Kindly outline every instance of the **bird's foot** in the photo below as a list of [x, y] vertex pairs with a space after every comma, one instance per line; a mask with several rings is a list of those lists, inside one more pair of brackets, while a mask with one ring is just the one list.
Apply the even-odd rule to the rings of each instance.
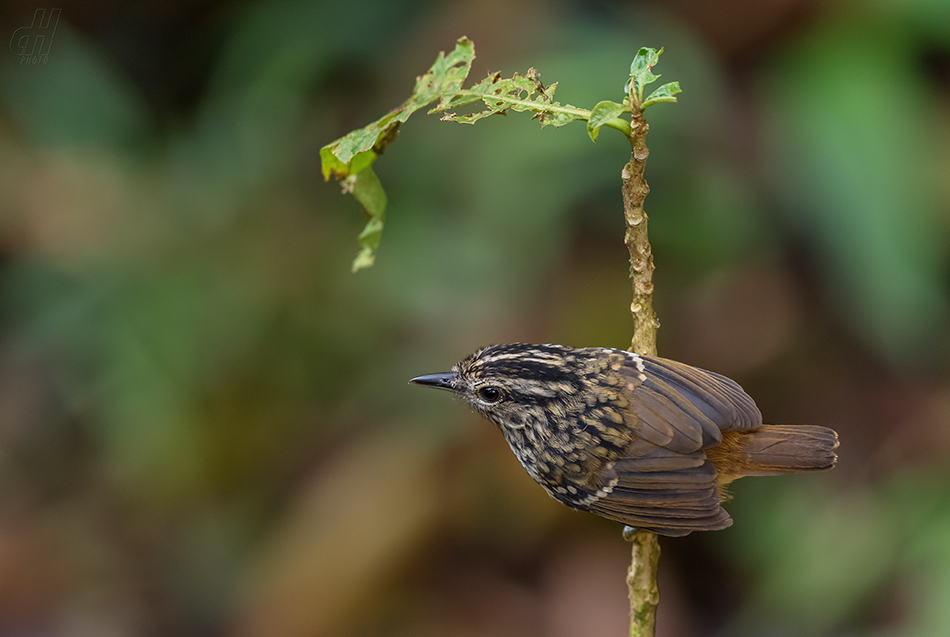
[[636, 527], [625, 525], [625, 526], [622, 532], [623, 537], [626, 541], [631, 542], [633, 541], [635, 534], [639, 531]]

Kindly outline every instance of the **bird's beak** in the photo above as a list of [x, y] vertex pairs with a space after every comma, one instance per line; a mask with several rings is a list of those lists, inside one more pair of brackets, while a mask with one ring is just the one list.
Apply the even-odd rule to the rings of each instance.
[[425, 375], [414, 378], [408, 382], [445, 390], [456, 391], [451, 381], [454, 377], [454, 373], [438, 373]]

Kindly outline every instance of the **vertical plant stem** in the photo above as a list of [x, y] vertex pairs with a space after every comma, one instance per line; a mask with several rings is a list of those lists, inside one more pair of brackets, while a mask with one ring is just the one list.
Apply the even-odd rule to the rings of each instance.
[[648, 218], [644, 210], [644, 201], [650, 189], [644, 177], [644, 171], [649, 152], [645, 142], [648, 126], [640, 114], [634, 116], [630, 140], [632, 148], [631, 160], [625, 166], [622, 172], [622, 190], [626, 225], [625, 240], [630, 256], [631, 277], [633, 290], [631, 309], [634, 322], [634, 333], [629, 350], [642, 355], [656, 356], [656, 335], [659, 324], [654, 313], [652, 301], [654, 264], [648, 236]]
[[[656, 356], [656, 334], [659, 324], [654, 313], [652, 301], [654, 264], [647, 231], [648, 221], [643, 205], [650, 188], [644, 178], [644, 170], [649, 151], [644, 140], [649, 128], [639, 109], [634, 106], [630, 138], [632, 150], [631, 159], [622, 170], [622, 191], [626, 224], [625, 242], [629, 250], [633, 296], [631, 311], [634, 322], [634, 330], [630, 350], [641, 355]], [[629, 537], [632, 548], [632, 560], [626, 577], [630, 606], [630, 637], [653, 637], [655, 632], [655, 618], [659, 597], [657, 577], [660, 548], [656, 534], [645, 531], [638, 531]]]
[[638, 531], [631, 537], [632, 556], [631, 563], [627, 573], [628, 596], [630, 601], [630, 637], [655, 637], [656, 611], [659, 601], [659, 592], [657, 583], [658, 567], [660, 552], [658, 537], [654, 532]]

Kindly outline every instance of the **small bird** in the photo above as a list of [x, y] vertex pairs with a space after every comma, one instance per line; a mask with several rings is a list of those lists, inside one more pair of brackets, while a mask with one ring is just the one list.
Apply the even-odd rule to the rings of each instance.
[[667, 359], [644, 356], [613, 348], [584, 348], [516, 343], [490, 346], [476, 351], [446, 372], [415, 377], [409, 382], [451, 391], [500, 428], [508, 444], [529, 475], [555, 499], [568, 506], [665, 536], [683, 536], [697, 530], [721, 530], [733, 522], [721, 505], [728, 497], [724, 486], [739, 477], [769, 475], [829, 469], [837, 460], [838, 435], [833, 429], [812, 425], [765, 425], [755, 403], [736, 382], [721, 375]]

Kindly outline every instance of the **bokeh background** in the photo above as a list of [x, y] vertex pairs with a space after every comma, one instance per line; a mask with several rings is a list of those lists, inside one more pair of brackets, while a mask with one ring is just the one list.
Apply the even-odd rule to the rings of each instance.
[[[661, 354], [731, 375], [750, 391], [771, 423], [824, 423], [841, 432], [840, 465], [829, 474], [746, 480], [735, 485], [730, 530], [662, 541], [659, 636], [933, 636], [950, 634], [950, 7], [946, 0], [648, 2], [463, 0], [442, 3], [407, 0], [89, 3], [59, 0], [52, 6], [10, 0], [0, 6], [0, 377], [0, 635], [68, 637], [553, 636], [626, 634], [628, 549], [618, 525], [556, 505], [525, 475], [496, 430], [447, 397], [405, 383], [413, 375], [443, 370], [480, 345], [517, 341], [627, 347], [632, 330], [619, 175], [630, 150], [621, 136], [606, 128], [594, 145], [580, 124], [542, 130], [524, 114], [463, 126], [416, 114], [376, 165], [391, 202], [376, 267], [351, 274], [363, 217], [356, 202], [320, 178], [318, 148], [403, 102], [417, 76], [464, 34], [477, 43], [472, 78], [537, 68], [562, 101], [585, 107], [618, 98], [638, 46], [666, 47], [658, 71], [684, 88], [678, 104], [651, 108], [649, 196]], [[63, 10], [46, 64], [23, 64], [7, 44], [39, 7]]]

